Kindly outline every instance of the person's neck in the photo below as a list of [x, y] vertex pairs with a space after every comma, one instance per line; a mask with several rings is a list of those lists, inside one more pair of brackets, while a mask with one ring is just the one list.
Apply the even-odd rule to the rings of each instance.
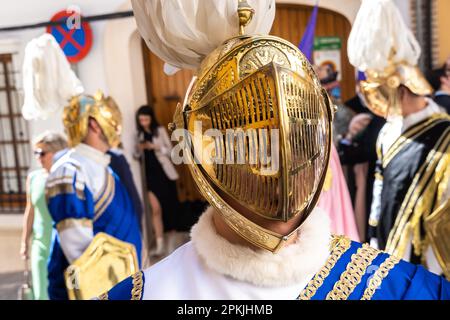
[[[213, 216], [213, 221], [217, 234], [219, 235], [231, 243], [235, 245], [239, 245], [247, 247], [253, 250], [259, 250], [259, 248], [253, 244], [249, 242], [238, 234], [232, 229], [228, 225], [220, 215], [216, 211]], [[293, 237], [284, 245], [289, 245], [296, 242], [299, 236]]]
[[241, 245], [255, 250], [258, 248], [240, 236], [234, 231], [230, 228], [220, 215], [215, 212], [213, 216], [213, 221], [217, 234], [227, 240], [231, 243], [237, 245]]
[[108, 144], [103, 141], [98, 139], [94, 139], [87, 137], [85, 141], [83, 141], [83, 143], [103, 153], [106, 153], [110, 148]]
[[411, 100], [407, 102], [403, 108], [403, 117], [405, 118], [411, 115], [421, 111], [427, 107], [428, 103], [425, 97], [420, 97]]

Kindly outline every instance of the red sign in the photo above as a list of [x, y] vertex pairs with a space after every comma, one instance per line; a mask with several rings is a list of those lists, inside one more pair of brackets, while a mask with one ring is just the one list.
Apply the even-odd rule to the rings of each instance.
[[[61, 24], [48, 26], [46, 32], [52, 34], [64, 52], [69, 62], [74, 63], [81, 61], [89, 52], [92, 46], [92, 31], [89, 23], [85, 21], [78, 23], [72, 23], [76, 13], [65, 11], [60, 11], [54, 15], [51, 19], [52, 22], [62, 22]], [[81, 22], [81, 16], [75, 17]]]

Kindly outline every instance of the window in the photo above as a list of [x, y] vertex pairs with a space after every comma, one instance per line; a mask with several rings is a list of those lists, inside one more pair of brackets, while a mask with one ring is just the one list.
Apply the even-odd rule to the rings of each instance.
[[436, 67], [442, 67], [437, 65], [439, 58], [439, 39], [437, 36], [438, 29], [437, 20], [437, 0], [410, 0], [411, 27], [422, 49], [422, 53], [419, 61], [419, 65], [422, 70], [430, 70]]
[[27, 125], [20, 112], [21, 103], [16, 84], [17, 78], [17, 72], [13, 66], [13, 56], [10, 54], [0, 54], [0, 213], [20, 212], [24, 209], [26, 201], [26, 178], [29, 167], [31, 157], [29, 143], [29, 133]]

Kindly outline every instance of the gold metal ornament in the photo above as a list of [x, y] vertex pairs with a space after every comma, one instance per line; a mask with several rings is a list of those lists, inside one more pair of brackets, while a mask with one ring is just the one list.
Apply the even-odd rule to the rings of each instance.
[[115, 101], [110, 97], [106, 97], [100, 90], [94, 96], [84, 95], [77, 96], [72, 98], [68, 106], [64, 107], [63, 118], [63, 122], [68, 138], [70, 147], [73, 147], [81, 143], [85, 138], [88, 132], [88, 122], [89, 118], [95, 119], [101, 128], [108, 143], [111, 148], [117, 147], [120, 143], [120, 137], [122, 130], [122, 115]]
[[132, 244], [121, 241], [104, 233], [98, 233], [83, 254], [67, 268], [64, 274], [68, 293], [69, 299], [74, 300], [82, 300], [91, 299], [100, 295], [108, 291], [118, 283], [139, 271], [136, 249]]
[[405, 62], [395, 64], [391, 64], [382, 72], [371, 70], [366, 71], [367, 79], [360, 83], [362, 93], [369, 108], [377, 115], [386, 118], [392, 115], [401, 115], [401, 107], [398, 98], [398, 88], [403, 85], [417, 95], [423, 96], [432, 94], [433, 90], [417, 66], [412, 66]]
[[[296, 235], [296, 229], [288, 235], [280, 235], [263, 228], [241, 214], [242, 208], [263, 219], [286, 222], [301, 215], [300, 223], [306, 219], [317, 203], [324, 183], [330, 155], [333, 108], [331, 101], [309, 63], [297, 47], [280, 38], [269, 36], [239, 36], [229, 40], [205, 58], [186, 95], [183, 105], [177, 109], [172, 127], [186, 129], [194, 139], [185, 156], [193, 162], [189, 166], [195, 181], [203, 195], [218, 211], [233, 230], [256, 246], [274, 252], [280, 249], [287, 240]], [[212, 142], [207, 139], [195, 139], [195, 132], [199, 123], [202, 133], [213, 130], [221, 135]], [[201, 150], [212, 150], [211, 158], [205, 157]]]
[[251, 21], [255, 13], [255, 10], [250, 6], [246, 0], [239, 0], [238, 5], [238, 14], [240, 29], [240, 34], [241, 36], [245, 34], [245, 28]]

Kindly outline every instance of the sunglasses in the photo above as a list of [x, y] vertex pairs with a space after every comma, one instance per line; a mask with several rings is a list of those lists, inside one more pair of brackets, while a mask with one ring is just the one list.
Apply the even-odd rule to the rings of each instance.
[[34, 150], [34, 152], [33, 152], [36, 157], [41, 158], [39, 157], [44, 157], [47, 153], [46, 151], [39, 149], [38, 150]]

